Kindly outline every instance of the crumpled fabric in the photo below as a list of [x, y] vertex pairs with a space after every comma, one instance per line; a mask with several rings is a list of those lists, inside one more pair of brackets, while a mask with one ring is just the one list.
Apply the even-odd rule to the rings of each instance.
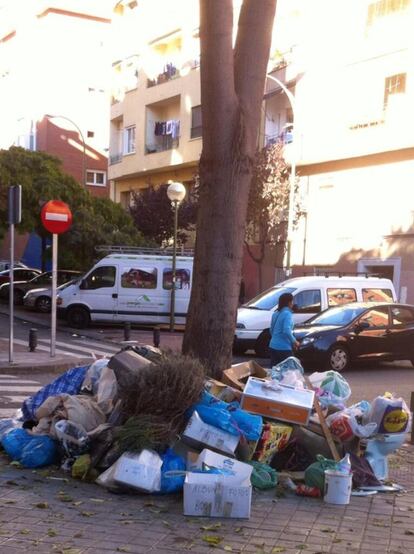
[[36, 411], [45, 401], [48, 397], [54, 397], [63, 393], [70, 395], [74, 395], [78, 394], [82, 386], [89, 365], [80, 367], [76, 367], [68, 370], [53, 381], [41, 389], [34, 395], [28, 398], [23, 402], [22, 409], [23, 417], [24, 421], [32, 420], [36, 420]]
[[36, 434], [49, 434], [55, 438], [54, 423], [60, 420], [67, 420], [80, 425], [88, 432], [93, 430], [101, 424], [106, 422], [106, 416], [97, 404], [96, 400], [91, 397], [83, 395], [76, 396], [72, 396], [68, 394], [61, 394], [61, 395], [50, 397], [38, 408], [35, 414], [35, 419], [39, 422], [37, 426], [33, 428], [32, 432]]

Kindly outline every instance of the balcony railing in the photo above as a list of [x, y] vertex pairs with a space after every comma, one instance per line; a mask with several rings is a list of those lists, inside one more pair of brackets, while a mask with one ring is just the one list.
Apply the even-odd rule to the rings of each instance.
[[146, 144], [146, 154], [156, 153], [176, 148], [178, 148], [179, 144], [179, 138], [173, 138], [170, 136], [159, 137], [161, 140], [157, 143], [150, 144]]
[[159, 74], [158, 76], [153, 79], [147, 79], [147, 87], [149, 88], [169, 81], [178, 78], [180, 74], [177, 68], [171, 63], [165, 65], [164, 71]]
[[113, 165], [121, 162], [123, 158], [123, 154], [121, 153], [117, 153], [109, 156], [109, 165]]

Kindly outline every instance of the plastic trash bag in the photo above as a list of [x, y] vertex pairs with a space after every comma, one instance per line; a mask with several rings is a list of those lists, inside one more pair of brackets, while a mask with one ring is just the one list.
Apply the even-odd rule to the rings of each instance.
[[54, 428], [56, 437], [62, 445], [66, 454], [70, 457], [75, 457], [85, 453], [89, 449], [90, 441], [87, 432], [80, 424], [65, 420], [56, 421]]
[[161, 457], [162, 461], [161, 474], [161, 487], [160, 494], [168, 494], [178, 492], [182, 490], [184, 484], [186, 467], [186, 463], [184, 459], [169, 448]]
[[342, 375], [335, 371], [327, 371], [325, 372], [316, 372], [310, 375], [309, 380], [314, 387], [322, 389], [333, 394], [344, 402], [351, 396], [351, 389], [348, 383]]
[[373, 422], [364, 425], [358, 421], [362, 421], [362, 412], [356, 407], [351, 407], [344, 410], [332, 414], [326, 418], [326, 421], [332, 434], [344, 442], [351, 440], [355, 436], [362, 438], [366, 438], [371, 436], [377, 431], [377, 424]]
[[[282, 381], [283, 377], [289, 372], [293, 371], [297, 371], [299, 375], [304, 375], [304, 370], [298, 358], [291, 356], [272, 367], [268, 372], [268, 373], [272, 380]], [[288, 384], [287, 382], [283, 384]]]
[[277, 474], [276, 470], [271, 467], [267, 464], [256, 461], [248, 462], [253, 468], [251, 476], [251, 483], [253, 487], [260, 490], [265, 490], [277, 487], [276, 486], [278, 481]]
[[37, 468], [57, 462], [58, 453], [55, 441], [46, 435], [39, 435], [35, 436], [30, 434], [24, 429], [12, 429], [1, 439], [1, 443], [6, 452], [14, 461], [19, 461], [25, 468]]
[[99, 383], [101, 377], [102, 371], [108, 364], [109, 360], [108, 358], [103, 358], [98, 360], [97, 360], [89, 367], [87, 371], [81, 388], [82, 392], [88, 392], [94, 396], [97, 394]]
[[397, 398], [391, 395], [376, 397], [372, 403], [371, 409], [368, 416], [370, 423], [374, 422], [378, 425], [377, 433], [385, 434], [402, 433], [409, 430], [411, 414], [403, 398]]
[[23, 427], [22, 426], [22, 422], [19, 422], [17, 419], [13, 418], [9, 418], [5, 419], [1, 419], [0, 422], [0, 440], [1, 440], [3, 436], [11, 430], [14, 429]]
[[320, 489], [322, 493], [324, 492], [325, 482], [325, 470], [337, 470], [337, 463], [333, 460], [325, 458], [321, 455], [317, 455], [317, 461], [310, 465], [305, 471], [305, 484], [310, 487], [316, 487]]

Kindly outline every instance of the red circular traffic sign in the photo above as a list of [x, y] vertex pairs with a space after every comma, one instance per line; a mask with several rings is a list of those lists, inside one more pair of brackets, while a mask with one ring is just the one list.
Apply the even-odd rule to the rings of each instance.
[[62, 201], [56, 200], [51, 200], [44, 205], [41, 211], [41, 218], [43, 225], [50, 233], [59, 234], [66, 232], [70, 227], [72, 223], [72, 214], [68, 205]]

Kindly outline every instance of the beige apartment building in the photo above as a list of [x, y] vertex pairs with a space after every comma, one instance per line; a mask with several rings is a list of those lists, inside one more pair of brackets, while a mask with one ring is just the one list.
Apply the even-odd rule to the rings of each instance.
[[[304, 213], [292, 235], [292, 257], [293, 275], [317, 271], [362, 272], [377, 273], [392, 278], [400, 299], [414, 302], [414, 167], [413, 102], [414, 54], [412, 29], [414, 20], [413, 0], [297, 0], [279, 0], [269, 70], [294, 96], [293, 104], [279, 85], [269, 79], [265, 90], [262, 127], [258, 144], [284, 140], [287, 161], [295, 160], [300, 186], [299, 198]], [[113, 64], [116, 75], [130, 75], [116, 89], [112, 103], [109, 177], [112, 197], [127, 206], [132, 190], [165, 183], [170, 179], [191, 183], [201, 151], [201, 129], [196, 2], [191, 2], [185, 14], [185, 22], [176, 20], [183, 12], [177, 8], [158, 20], [157, 35], [139, 31], [140, 43]], [[265, 261], [265, 286], [273, 284], [283, 275], [280, 258], [271, 251]], [[246, 255], [245, 270], [249, 295], [255, 293], [257, 267]], [[177, 136], [158, 134], [156, 123], [180, 121]], [[135, 26], [143, 23], [138, 9], [124, 4], [123, 22], [135, 18]]]

